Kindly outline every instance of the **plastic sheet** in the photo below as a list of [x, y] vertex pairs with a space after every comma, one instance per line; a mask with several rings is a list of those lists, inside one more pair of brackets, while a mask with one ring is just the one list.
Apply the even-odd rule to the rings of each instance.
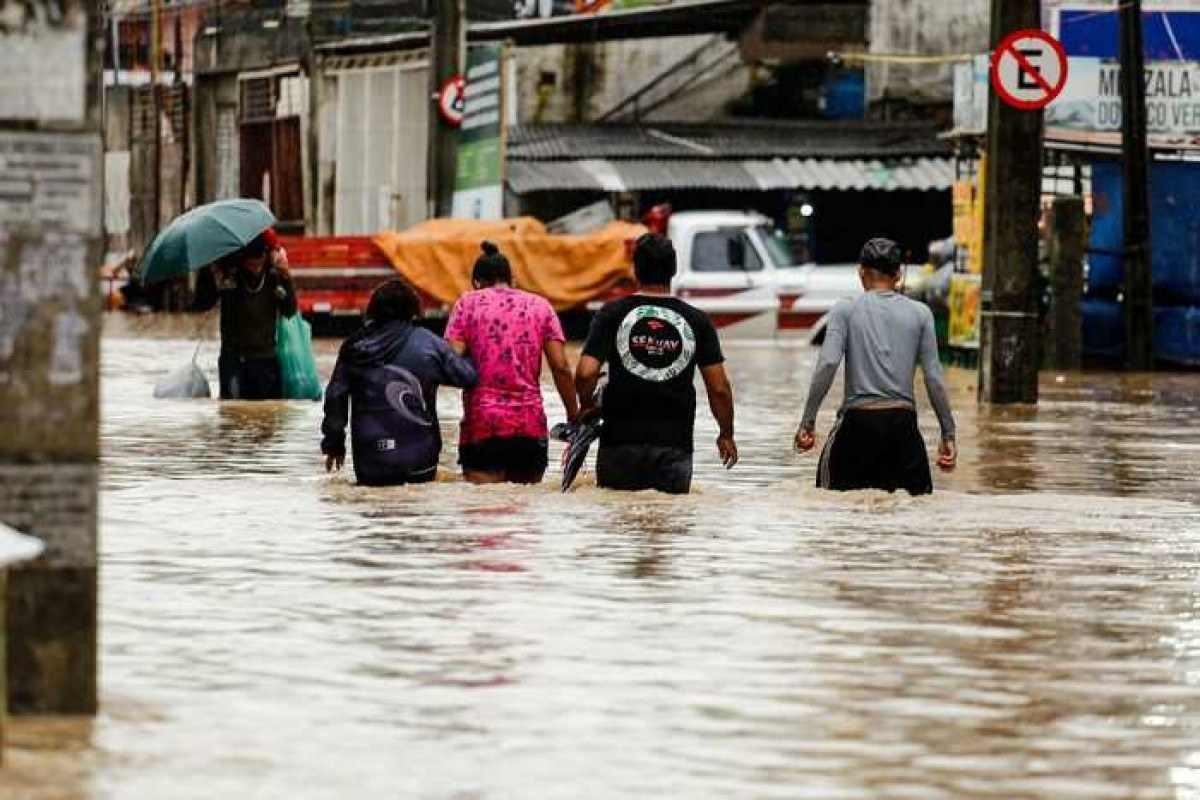
[[1191, 366], [1200, 366], [1200, 307], [1165, 307], [1155, 309], [1155, 354], [1157, 358], [1172, 363]]
[[[1150, 187], [1153, 284], [1157, 303], [1187, 305], [1200, 304], [1200, 206], [1192, 200], [1200, 187], [1200, 163], [1158, 163], [1152, 166]], [[1089, 293], [1111, 299], [1120, 291], [1124, 272], [1121, 252], [1124, 246], [1123, 221], [1123, 181], [1120, 162], [1100, 161], [1093, 164], [1093, 180], [1095, 207], [1091, 228], [1088, 281]]]
[[[1159, 306], [1154, 309], [1154, 351], [1156, 359], [1169, 363], [1200, 367], [1200, 307], [1176, 306]], [[1081, 303], [1083, 322], [1083, 345], [1085, 356], [1107, 360], [1120, 360], [1124, 355], [1125, 325], [1122, 305], [1114, 301], [1088, 299]]]
[[633, 281], [630, 244], [647, 229], [642, 226], [624, 222], [611, 222], [599, 230], [585, 235], [550, 236], [542, 223], [528, 217], [500, 221], [441, 219], [427, 221], [400, 233], [382, 232], [372, 239], [406, 281], [436, 300], [449, 306], [472, 287], [471, 272], [483, 239], [494, 241], [511, 263], [517, 287], [544, 296], [559, 311], [587, 304], [623, 281]]

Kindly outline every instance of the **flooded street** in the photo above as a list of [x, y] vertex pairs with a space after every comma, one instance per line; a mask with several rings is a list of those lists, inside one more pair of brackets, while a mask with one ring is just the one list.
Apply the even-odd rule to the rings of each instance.
[[[93, 720], [13, 719], [0, 794], [16, 798], [855, 798], [1200, 798], [1200, 375], [1043, 377], [1043, 402], [1037, 410], [976, 411], [973, 372], [951, 375], [963, 453], [957, 473], [936, 476], [933, 498], [822, 494], [811, 488], [817, 459], [793, 454], [790, 445], [816, 351], [795, 345], [726, 343], [736, 393], [741, 464], [728, 474], [717, 463], [712, 420], [703, 409], [697, 429], [697, 494], [685, 498], [601, 493], [588, 475], [574, 494], [558, 495], [556, 467], [541, 488], [469, 487], [455, 479], [458, 394], [443, 389], [444, 479], [429, 487], [360, 490], [349, 475], [327, 477], [317, 448], [321, 404], [152, 400], [152, 384], [194, 350], [182, 326], [112, 320], [103, 344], [103, 476], [101, 490], [101, 713]], [[216, 344], [208, 343], [199, 357], [215, 388]], [[322, 341], [319, 363], [327, 377], [337, 342]], [[921, 399], [926, 441], [935, 441], [936, 421]], [[827, 432], [836, 404], [830, 398], [818, 429]], [[563, 414], [546, 382], [551, 422]]]

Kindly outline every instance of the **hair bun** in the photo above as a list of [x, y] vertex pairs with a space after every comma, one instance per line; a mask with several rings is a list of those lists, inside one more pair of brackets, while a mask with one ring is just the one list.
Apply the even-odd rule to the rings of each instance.
[[482, 253], [487, 256], [493, 256], [498, 255], [500, 251], [496, 244], [485, 239], [481, 244]]

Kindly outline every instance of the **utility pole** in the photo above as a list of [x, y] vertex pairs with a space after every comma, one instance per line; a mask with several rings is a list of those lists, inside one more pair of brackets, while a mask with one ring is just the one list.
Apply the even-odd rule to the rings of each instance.
[[121, 68], [120, 57], [120, 22], [118, 13], [114, 10], [110, 10], [111, 20], [112, 58], [114, 80], [114, 86], [121, 86], [120, 72]]
[[1055, 197], [1052, 205], [1048, 228], [1050, 240], [1048, 250], [1053, 298], [1052, 335], [1048, 337], [1048, 366], [1060, 370], [1079, 370], [1082, 364], [1082, 320], [1080, 303], [1083, 290], [1083, 263], [1086, 250], [1087, 224], [1083, 198], [1079, 196]]
[[[61, 20], [31, 27], [32, 35], [47, 53], [27, 79], [0, 88], [0, 182], [10, 189], [0, 195], [0, 239], [5, 242], [0, 263], [0, 431], [0, 522], [45, 542], [43, 556], [9, 573], [4, 599], [8, 644], [6, 656], [8, 708], [20, 712], [90, 714], [97, 706], [97, 491], [99, 443], [99, 348], [102, 302], [97, 270], [104, 253], [102, 117], [104, 20], [99, 3], [80, 3]], [[20, 52], [5, 41], [9, 34], [0, 31], [0, 69], [15, 69]]]
[[[184, 80], [182, 59], [184, 51], [182, 27], [182, 16], [177, 9], [174, 18], [173, 86], [174, 102], [178, 104], [173, 110], [180, 115], [182, 122], [180, 127], [183, 141], [179, 156], [180, 162], [177, 204], [171, 214], [182, 213], [187, 206], [188, 183], [190, 171], [191, 131], [190, 117], [192, 105]], [[194, 282], [194, 276], [189, 276], [189, 286]]]
[[[979, 400], [988, 404], [1036, 403], [1038, 398], [1039, 338], [1035, 286], [1038, 252], [1038, 220], [1042, 175], [1042, 111], [1018, 110], [1003, 102], [993, 88], [989, 97], [985, 197], [984, 265], [981, 304], [981, 335]], [[991, 37], [992, 56], [1006, 35], [1021, 29], [1041, 27], [1041, 0], [992, 0]]]
[[1152, 369], [1154, 361], [1153, 332], [1153, 299], [1148, 177], [1150, 158], [1147, 137], [1147, 116], [1144, 77], [1143, 17], [1141, 0], [1124, 0], [1120, 6], [1122, 125], [1122, 145], [1124, 205], [1124, 304], [1126, 339], [1126, 365], [1128, 369], [1142, 371]]
[[443, 85], [454, 76], [462, 75], [465, 67], [465, 0], [434, 0], [437, 9], [430, 40], [430, 90], [431, 98], [428, 152], [428, 195], [430, 216], [442, 217], [451, 215], [457, 167], [457, 128], [447, 123], [438, 111], [439, 94]]
[[151, 61], [150, 68], [153, 115], [153, 160], [154, 164], [153, 191], [154, 208], [152, 222], [153, 229], [156, 233], [162, 222], [161, 205], [162, 129], [161, 125], [162, 103], [160, 77], [162, 45], [161, 22], [161, 0], [151, 0]]

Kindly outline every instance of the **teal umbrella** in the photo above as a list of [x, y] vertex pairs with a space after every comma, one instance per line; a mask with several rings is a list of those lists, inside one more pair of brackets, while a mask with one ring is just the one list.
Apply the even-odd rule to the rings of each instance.
[[158, 234], [142, 260], [139, 271], [143, 283], [149, 284], [195, 271], [247, 245], [261, 233], [275, 224], [275, 217], [263, 202], [251, 199], [237, 199], [216, 202], [197, 207], [178, 217]]

